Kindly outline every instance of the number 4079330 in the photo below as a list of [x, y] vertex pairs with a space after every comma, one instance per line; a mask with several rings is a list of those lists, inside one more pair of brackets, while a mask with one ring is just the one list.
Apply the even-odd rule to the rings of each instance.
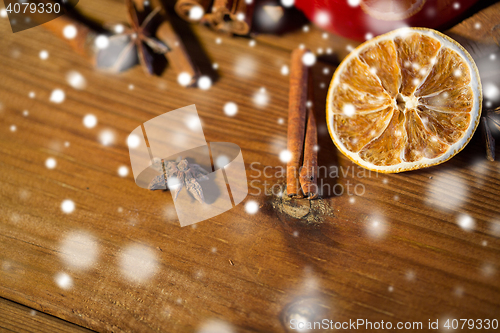
[[5, 9], [7, 13], [29, 13], [33, 14], [37, 13], [41, 14], [46, 13], [50, 14], [51, 13], [60, 13], [61, 7], [59, 3], [51, 4], [53, 3], [32, 3], [27, 2], [23, 3], [14, 3], [16, 4], [9, 3], [6, 9]]

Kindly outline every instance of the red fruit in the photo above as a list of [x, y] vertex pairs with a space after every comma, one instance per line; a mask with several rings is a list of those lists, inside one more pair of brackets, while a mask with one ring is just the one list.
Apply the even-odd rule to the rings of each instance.
[[407, 26], [418, 27], [425, 27], [438, 29], [451, 23], [479, 0], [295, 0], [295, 6], [303, 11], [308, 18], [317, 25], [326, 30], [345, 37], [362, 41], [377, 35], [385, 33], [395, 29]]

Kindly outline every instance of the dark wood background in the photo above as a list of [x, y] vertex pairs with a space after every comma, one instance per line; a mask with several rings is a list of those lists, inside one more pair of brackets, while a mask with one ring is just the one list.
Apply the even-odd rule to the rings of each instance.
[[[440, 321], [441, 325], [446, 318], [500, 319], [500, 164], [485, 159], [484, 145], [479, 130], [465, 150], [445, 164], [424, 170], [393, 175], [357, 174], [362, 171], [337, 152], [325, 128], [324, 109], [327, 88], [337, 60], [348, 54], [346, 47], [358, 44], [311, 28], [308, 32], [300, 30], [281, 36], [258, 36], [252, 48], [247, 38], [231, 38], [197, 26], [191, 27], [210, 61], [218, 64], [219, 79], [209, 91], [180, 88], [170, 67], [161, 77], [147, 77], [139, 66], [117, 76], [99, 72], [64, 43], [40, 27], [12, 34], [7, 19], [0, 19], [0, 296], [93, 330], [120, 332], [209, 332], [287, 332], [287, 320], [313, 313], [316, 317], [340, 321], [362, 319], [396, 323], [400, 321]], [[280, 176], [267, 179], [249, 166], [258, 161], [258, 168], [283, 166], [278, 154], [286, 147], [288, 77], [280, 73], [282, 65], [289, 65], [290, 51], [302, 43], [314, 51], [332, 49], [335, 56], [322, 56], [314, 67], [315, 109], [318, 118], [320, 166], [339, 166], [350, 173], [323, 180], [330, 185], [362, 184], [365, 193], [350, 197], [347, 193], [323, 199], [333, 212], [320, 217], [320, 223], [310, 224], [284, 216], [273, 208], [272, 198], [252, 187], [247, 200], [227, 213], [189, 227], [180, 228], [174, 212], [171, 194], [144, 190], [134, 185], [125, 138], [134, 128], [157, 115], [195, 103], [208, 141], [230, 141], [241, 146], [249, 179], [274, 184], [281, 182]], [[497, 51], [500, 6], [491, 1], [489, 6], [451, 30], [454, 34], [474, 44], [477, 62], [488, 62], [490, 53]], [[81, 0], [78, 9], [104, 22], [125, 22], [125, 6], [118, 0]], [[2, 300], [0, 308], [0, 328], [27, 331], [27, 325], [36, 325], [39, 317], [26, 315], [25, 308]], [[143, 254], [137, 265], [141, 268], [148, 259], [154, 274], [139, 284], [127, 279], [119, 262], [124, 254], [141, 250]], [[89, 260], [89, 266], [79, 268], [66, 265], [65, 244], [76, 236], [84, 250], [73, 255]], [[74, 69], [86, 78], [87, 88], [77, 91], [66, 83], [66, 74]], [[67, 97], [61, 105], [49, 102], [50, 93], [56, 88], [64, 89]], [[114, 133], [114, 143], [104, 147], [97, 138], [104, 129]], [[237, 116], [227, 117], [222, 106], [231, 100], [239, 105]], [[84, 128], [81, 120], [89, 112], [99, 119], [96, 128]], [[68, 198], [77, 206], [72, 214], [64, 214], [59, 206]], [[253, 97], [264, 87], [269, 103], [257, 106]], [[254, 216], [245, 212], [245, 202], [256, 200], [260, 209]], [[73, 282], [65, 290], [55, 281], [63, 273]], [[54, 169], [45, 168], [45, 161], [52, 156], [58, 163]], [[120, 178], [117, 168], [128, 165], [130, 174]], [[460, 228], [459, 221], [473, 221], [470, 230]], [[48, 60], [39, 59], [41, 49], [49, 52]], [[71, 330], [61, 322], [65, 329], [53, 324], [53, 331]]]

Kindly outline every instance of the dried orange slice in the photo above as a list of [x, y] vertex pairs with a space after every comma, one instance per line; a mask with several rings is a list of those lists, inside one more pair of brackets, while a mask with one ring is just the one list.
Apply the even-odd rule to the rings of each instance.
[[327, 124], [333, 141], [340, 151], [357, 164], [371, 170], [386, 173], [394, 173], [436, 165], [448, 160], [464, 148], [471, 138], [480, 120], [482, 93], [480, 79], [476, 65], [467, 51], [452, 39], [434, 30], [421, 28], [402, 28], [365, 42], [348, 55], [336, 70], [331, 82], [327, 99]]

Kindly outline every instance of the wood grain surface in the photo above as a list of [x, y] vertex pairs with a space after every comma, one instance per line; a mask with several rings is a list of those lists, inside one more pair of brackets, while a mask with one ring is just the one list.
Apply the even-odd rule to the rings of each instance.
[[90, 333], [92, 331], [54, 317], [19, 304], [2, 298], [0, 298], [0, 331], [19, 332], [49, 333], [60, 332], [85, 332]]
[[[484, 145], [479, 132], [462, 152], [445, 164], [420, 171], [381, 176], [354, 166], [335, 149], [324, 124], [326, 92], [337, 60], [346, 54], [346, 45], [357, 45], [311, 27], [307, 33], [301, 30], [280, 37], [259, 35], [253, 47], [246, 38], [230, 38], [193, 25], [193, 33], [210, 63], [217, 63], [218, 79], [208, 91], [181, 88], [171, 67], [159, 77], [147, 77], [139, 66], [117, 76], [100, 72], [71, 50], [69, 46], [40, 27], [12, 34], [7, 19], [0, 20], [0, 296], [93, 330], [119, 332], [289, 332], [289, 319], [368, 320], [372, 322], [422, 322], [426, 328], [429, 320], [443, 323], [447, 318], [500, 319], [500, 163], [486, 161]], [[132, 176], [126, 138], [133, 129], [151, 118], [190, 104], [196, 104], [207, 141], [227, 141], [241, 146], [251, 191], [245, 201], [226, 213], [182, 229], [177, 220], [170, 193], [139, 189]], [[323, 212], [313, 224], [288, 217], [276, 209], [276, 197], [265, 195], [264, 189], [284, 181], [279, 153], [286, 148], [286, 125], [289, 76], [281, 74], [282, 66], [289, 65], [290, 51], [301, 43], [322, 55], [314, 67], [315, 107], [319, 136], [319, 165], [329, 169], [320, 180], [336, 192], [321, 201], [332, 213]], [[451, 30], [454, 34], [488, 49], [476, 59], [488, 69], [491, 60], [499, 69], [500, 57], [489, 56], [498, 50], [496, 33], [500, 17], [500, 3], [495, 3]], [[126, 16], [123, 1], [81, 0], [77, 8], [86, 14], [106, 22], [123, 22]], [[86, 88], [79, 90], [67, 84], [67, 75], [75, 70], [86, 79]], [[237, 103], [239, 112], [233, 117], [226, 116], [222, 108], [229, 101]], [[61, 104], [49, 101], [54, 89], [63, 89], [66, 98]], [[83, 118], [90, 113], [99, 121], [94, 128], [84, 127]], [[248, 214], [244, 205], [252, 200], [258, 203], [258, 213]], [[63, 213], [61, 206], [66, 199], [76, 204], [73, 212]], [[102, 144], [102, 132], [114, 139], [107, 145]], [[56, 159], [56, 168], [46, 168], [48, 158]], [[123, 178], [117, 173], [125, 165], [130, 173]], [[48, 50], [48, 60], [39, 59], [39, 51]]]

